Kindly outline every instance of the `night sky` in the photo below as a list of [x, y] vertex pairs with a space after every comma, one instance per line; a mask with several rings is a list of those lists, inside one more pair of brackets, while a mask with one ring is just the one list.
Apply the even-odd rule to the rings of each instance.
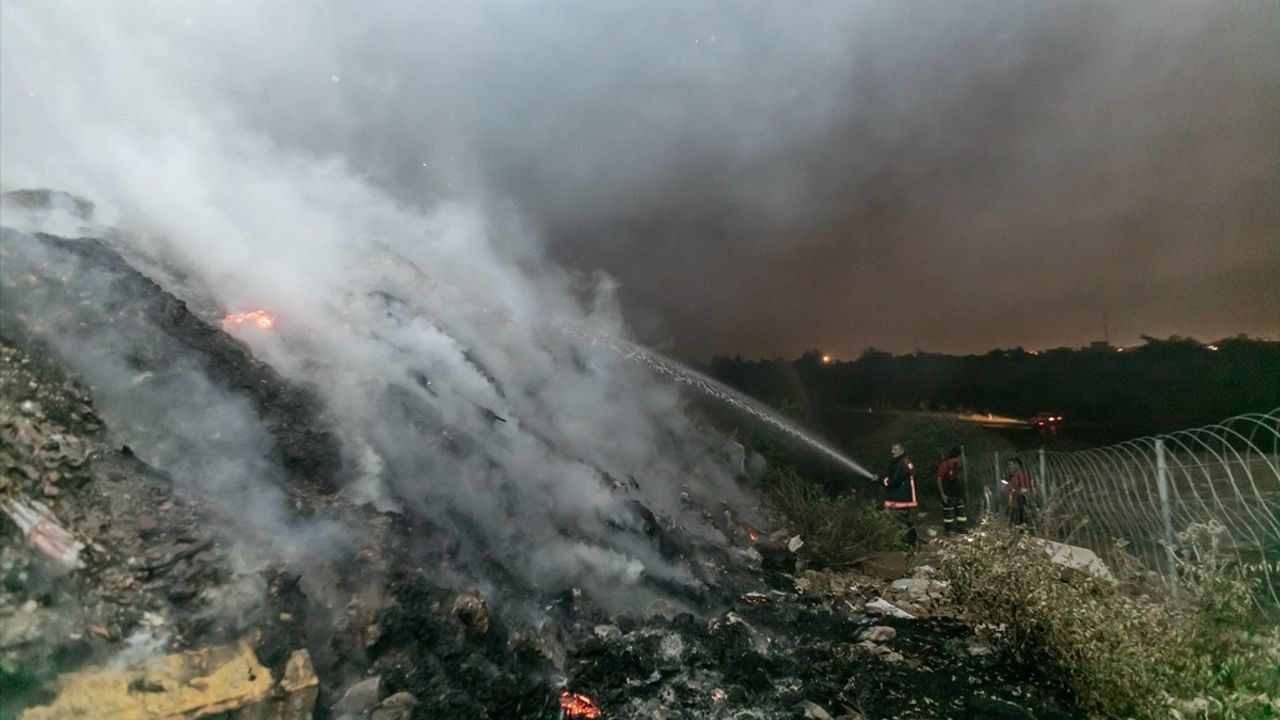
[[[870, 346], [892, 351], [980, 352], [993, 347], [1081, 345], [1108, 335], [1115, 344], [1138, 343], [1138, 335], [1188, 335], [1207, 341], [1239, 333], [1280, 338], [1280, 5], [1272, 0], [1077, 2], [918, 1], [736, 2], [425, 3], [394, 0], [370, 6], [320, 2], [306, 12], [156, 5], [133, 11], [140, 46], [213, 117], [223, 112], [288, 150], [335, 158], [412, 207], [429, 208], [451, 200], [485, 206], [495, 232], [531, 263], [551, 260], [589, 276], [600, 269], [616, 278], [628, 321], [640, 340], [683, 357], [795, 355], [813, 346], [847, 358]], [[27, 97], [17, 69], [9, 111]]]
[[[1109, 10], [1076, 6], [1019, 27], [1027, 45], [993, 60], [985, 30], [952, 38], [947, 27], [935, 27], [951, 48], [902, 71], [903, 82], [918, 86], [907, 99], [896, 97], [890, 70], [849, 69], [858, 100], [822, 134], [805, 144], [782, 149], [752, 170], [797, 183], [802, 205], [816, 210], [777, 221], [748, 197], [705, 204], [703, 187], [727, 180], [713, 165], [695, 165], [661, 201], [575, 234], [571, 215], [563, 220], [572, 242], [562, 255], [584, 268], [598, 262], [618, 276], [640, 333], [696, 357], [718, 354], [793, 356], [812, 346], [849, 358], [870, 346], [896, 351], [980, 352], [993, 347], [1082, 345], [1108, 336], [1115, 345], [1139, 342], [1138, 335], [1188, 335], [1207, 341], [1238, 333], [1280, 338], [1280, 33], [1275, 4], [1238, 5], [1178, 24], [1153, 7], [1118, 18]], [[874, 69], [878, 61], [870, 49], [862, 59]]]

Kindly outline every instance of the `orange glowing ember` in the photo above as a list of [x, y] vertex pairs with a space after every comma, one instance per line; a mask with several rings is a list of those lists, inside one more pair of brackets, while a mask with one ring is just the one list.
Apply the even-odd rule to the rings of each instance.
[[588, 697], [582, 694], [571, 692], [563, 689], [560, 694], [559, 699], [560, 705], [566, 717], [577, 718], [598, 718], [602, 716], [602, 712], [596, 704]]
[[254, 310], [247, 312], [231, 313], [224, 317], [223, 322], [227, 324], [240, 324], [249, 323], [265, 329], [270, 329], [274, 327], [275, 320], [272, 315], [264, 310]]
[[752, 543], [756, 543], [759, 539], [760, 535], [759, 531], [753, 526], [731, 509], [726, 512], [740, 527]]

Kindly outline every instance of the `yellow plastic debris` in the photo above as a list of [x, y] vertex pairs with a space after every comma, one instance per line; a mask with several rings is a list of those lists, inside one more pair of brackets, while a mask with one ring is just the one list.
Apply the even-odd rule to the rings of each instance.
[[216, 715], [228, 716], [242, 720], [310, 720], [319, 686], [305, 650], [295, 652], [290, 659], [278, 689], [269, 671], [260, 663], [247, 643], [205, 649], [154, 658], [137, 667], [123, 668], [105, 666], [64, 674], [59, 679], [60, 692], [52, 704], [26, 710], [21, 720], [69, 720], [79, 718], [99, 720], [196, 720]]
[[279, 685], [284, 697], [279, 700], [273, 714], [265, 716], [277, 720], [310, 720], [318, 696], [319, 682], [314, 673], [307, 650], [298, 650], [293, 653], [287, 663]]

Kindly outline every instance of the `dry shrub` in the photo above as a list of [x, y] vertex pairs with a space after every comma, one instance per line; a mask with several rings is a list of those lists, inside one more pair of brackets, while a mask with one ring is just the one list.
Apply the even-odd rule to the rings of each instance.
[[950, 583], [953, 596], [977, 622], [997, 627], [997, 639], [1023, 661], [1031, 663], [1072, 689], [1087, 707], [1107, 717], [1280, 718], [1280, 637], [1274, 627], [1261, 626], [1250, 614], [1251, 586], [1245, 581], [1206, 564], [1184, 574], [1185, 597], [1177, 602], [1127, 594], [1118, 586], [1082, 573], [1065, 574], [1028, 535], [1008, 528], [987, 524], [981, 531], [945, 547], [939, 566]]
[[904, 527], [891, 514], [882, 512], [869, 500], [855, 496], [831, 497], [821, 488], [800, 477], [793, 469], [784, 467], [771, 470], [765, 485], [776, 507], [786, 518], [792, 531], [800, 535], [804, 542], [801, 553], [813, 567], [846, 569], [871, 553], [887, 550], [904, 549]]

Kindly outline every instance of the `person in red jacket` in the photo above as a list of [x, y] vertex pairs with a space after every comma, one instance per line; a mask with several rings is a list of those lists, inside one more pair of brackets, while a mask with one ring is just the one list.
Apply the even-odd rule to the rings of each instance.
[[894, 443], [891, 447], [892, 458], [884, 475], [880, 480], [884, 488], [883, 508], [894, 511], [907, 528], [906, 537], [907, 544], [913, 546], [917, 543], [917, 535], [912, 518], [912, 512], [918, 505], [914, 464], [906, 454], [904, 446], [900, 443]]
[[1008, 506], [1009, 518], [1012, 523], [1020, 526], [1026, 524], [1030, 500], [1031, 486], [1031, 480], [1020, 459], [1011, 457], [1006, 464], [1006, 474], [1002, 482], [1008, 487]]
[[965, 488], [960, 448], [952, 448], [948, 456], [939, 465], [936, 472], [936, 480], [942, 503], [944, 530], [948, 532], [964, 532], [968, 521], [965, 503]]

